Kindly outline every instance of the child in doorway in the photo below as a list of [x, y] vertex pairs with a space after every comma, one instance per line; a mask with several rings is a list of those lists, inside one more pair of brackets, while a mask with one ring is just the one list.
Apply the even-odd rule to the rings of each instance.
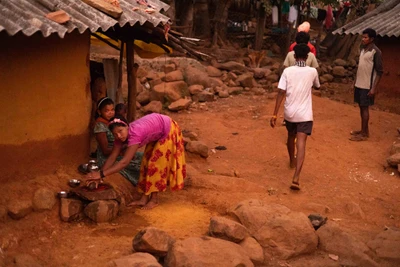
[[116, 116], [120, 116], [126, 119], [127, 119], [127, 108], [125, 104], [121, 103], [120, 103], [116, 105], [115, 110], [115, 114]]

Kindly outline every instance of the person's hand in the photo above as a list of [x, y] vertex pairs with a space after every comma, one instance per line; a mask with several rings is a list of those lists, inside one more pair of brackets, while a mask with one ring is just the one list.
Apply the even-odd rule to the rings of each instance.
[[370, 97], [374, 97], [376, 95], [375, 88], [372, 88], [368, 93], [367, 95]]
[[277, 116], [274, 115], [270, 120], [270, 125], [273, 129], [274, 128], [276, 124]]
[[100, 172], [91, 172], [87, 174], [85, 178], [86, 178], [85, 182], [86, 186], [87, 186], [92, 183], [95, 183], [95, 188], [98, 188], [98, 185], [101, 183], [103, 183], [103, 180], [100, 175]]

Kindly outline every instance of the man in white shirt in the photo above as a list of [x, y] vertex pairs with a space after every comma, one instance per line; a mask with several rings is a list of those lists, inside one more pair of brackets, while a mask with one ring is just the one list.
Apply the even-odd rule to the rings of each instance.
[[[284, 106], [284, 114], [285, 124], [288, 132], [287, 147], [289, 155], [291, 168], [295, 168], [295, 171], [290, 189], [299, 190], [299, 178], [305, 156], [305, 151], [307, 136], [311, 135], [313, 123], [312, 98], [312, 87], [319, 88], [320, 86], [317, 70], [306, 65], [306, 61], [310, 50], [306, 44], [299, 44], [294, 47], [296, 62], [295, 66], [290, 66], [284, 70], [279, 81], [278, 87], [279, 89], [273, 116], [270, 121], [271, 128], [275, 128], [279, 108], [286, 95]], [[295, 156], [295, 142], [297, 150], [297, 156]]]

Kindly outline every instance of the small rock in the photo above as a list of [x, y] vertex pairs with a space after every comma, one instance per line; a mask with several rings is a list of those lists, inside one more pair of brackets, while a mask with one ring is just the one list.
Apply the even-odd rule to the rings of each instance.
[[228, 93], [231, 95], [237, 95], [242, 93], [243, 89], [243, 87], [229, 87], [228, 89]]
[[11, 218], [15, 220], [18, 220], [23, 218], [33, 211], [33, 209], [31, 201], [26, 201], [17, 199], [13, 199], [8, 205], [8, 213]]
[[141, 105], [147, 105], [150, 101], [150, 92], [146, 90], [143, 91], [137, 95], [136, 99], [140, 104]]
[[62, 198], [61, 200], [60, 215], [61, 220], [66, 222], [78, 220], [82, 218], [83, 218], [83, 202], [77, 199], [67, 198]]
[[271, 74], [271, 70], [267, 68], [255, 68], [254, 71], [254, 78], [259, 79], [261, 79], [270, 75]]
[[27, 254], [18, 254], [14, 256], [14, 262], [16, 267], [41, 267], [42, 265], [38, 263], [38, 261], [34, 259], [31, 255]]
[[147, 227], [137, 233], [133, 240], [133, 250], [140, 252], [147, 252], [159, 256], [165, 256], [168, 251], [170, 246], [175, 242], [173, 238], [166, 233], [166, 232], [161, 230], [154, 227]]
[[334, 78], [331, 74], [326, 74], [322, 75], [322, 78], [326, 79], [327, 82], [332, 82]]
[[228, 90], [223, 90], [225, 91], [220, 91], [218, 92], [218, 96], [221, 98], [228, 98], [229, 97], [229, 93]]
[[207, 74], [211, 77], [218, 77], [222, 76], [222, 71], [217, 68], [216, 68], [212, 66], [207, 66], [206, 70]]
[[211, 236], [223, 239], [237, 243], [241, 241], [246, 237], [249, 235], [247, 229], [242, 225], [241, 224], [226, 218], [222, 217], [211, 217], [210, 222], [209, 228], [209, 232]]
[[165, 76], [164, 80], [167, 82], [179, 81], [183, 81], [184, 78], [182, 72], [180, 70], [176, 70], [174, 71], [168, 72]]
[[389, 165], [393, 167], [397, 167], [398, 164], [400, 164], [400, 153], [395, 153], [397, 154], [394, 154], [387, 158], [387, 161]]
[[343, 67], [347, 66], [347, 62], [344, 60], [339, 58], [335, 60], [334, 60], [333, 64], [335, 64], [337, 66], [343, 66]]
[[241, 83], [239, 84], [243, 87], [253, 87], [253, 81], [255, 82], [253, 77], [254, 75], [253, 73], [249, 72], [244, 74], [243, 74], [239, 76], [236, 80], [236, 82]]
[[215, 97], [213, 93], [205, 91], [202, 91], [202, 92], [192, 95], [192, 100], [195, 102], [210, 102], [215, 101]]
[[84, 210], [85, 215], [97, 223], [108, 222], [116, 218], [118, 214], [119, 206], [118, 202], [114, 200], [97, 200], [99, 201], [92, 202], [87, 205]]
[[249, 257], [254, 264], [259, 265], [263, 263], [264, 261], [264, 256], [263, 249], [259, 243], [252, 237], [246, 237], [239, 245], [244, 249]]
[[345, 77], [347, 73], [344, 67], [342, 66], [334, 66], [332, 72], [333, 76], [338, 77]]
[[326, 223], [327, 219], [327, 217], [322, 216], [319, 214], [310, 214], [308, 217], [315, 230], [316, 230], [320, 227]]
[[34, 194], [33, 201], [33, 208], [35, 211], [46, 210], [51, 210], [55, 204], [56, 202], [55, 194], [50, 190], [46, 188], [41, 188], [37, 190], [36, 190]]
[[161, 113], [162, 111], [162, 103], [159, 101], [151, 101], [150, 103], [143, 107], [143, 110], [145, 114], [156, 113]]
[[351, 68], [355, 68], [357, 65], [357, 64], [356, 60], [352, 59], [351, 58], [348, 62], [348, 66], [353, 67]]
[[166, 74], [176, 70], [176, 65], [174, 64], [168, 64], [164, 65], [164, 73], [166, 73]]
[[209, 154], [208, 149], [209, 151], [208, 146], [203, 143], [199, 141], [190, 141], [186, 146], [186, 150], [189, 152], [200, 155], [202, 157], [207, 158]]
[[198, 141], [198, 136], [195, 132], [189, 131], [184, 131], [186, 130], [182, 131], [182, 135], [185, 137], [187, 137], [192, 141]]
[[190, 94], [195, 95], [193, 94], [197, 94], [203, 91], [204, 90], [204, 86], [202, 85], [191, 85], [191, 87], [190, 85], [188, 89], [190, 93]]
[[338, 261], [339, 260], [339, 256], [332, 254], [327, 255], [329, 256], [329, 258], [335, 261]]
[[116, 259], [110, 261], [107, 265], [107, 267], [162, 267], [162, 265], [158, 263], [157, 259], [152, 255], [148, 253], [144, 253], [138, 252], [139, 253], [134, 253], [130, 255], [126, 256]]
[[190, 99], [186, 99], [180, 99], [172, 103], [168, 106], [168, 109], [172, 111], [176, 111], [188, 109], [189, 107], [192, 102]]

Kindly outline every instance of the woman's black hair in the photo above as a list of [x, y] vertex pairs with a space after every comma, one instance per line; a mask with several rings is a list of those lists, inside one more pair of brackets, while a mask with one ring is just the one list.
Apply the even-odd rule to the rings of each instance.
[[[112, 130], [116, 127], [128, 127], [129, 125], [128, 121], [122, 116], [117, 115], [117, 116], [114, 117], [110, 119], [109, 127], [108, 125], [110, 131], [114, 131]], [[115, 122], [115, 120], [119, 120], [122, 122]]]
[[[97, 103], [97, 110], [98, 111], [105, 107], [107, 105], [114, 105], [114, 103], [112, 99], [108, 97], [104, 97], [100, 99]], [[100, 115], [96, 111], [95, 116], [96, 120]]]

